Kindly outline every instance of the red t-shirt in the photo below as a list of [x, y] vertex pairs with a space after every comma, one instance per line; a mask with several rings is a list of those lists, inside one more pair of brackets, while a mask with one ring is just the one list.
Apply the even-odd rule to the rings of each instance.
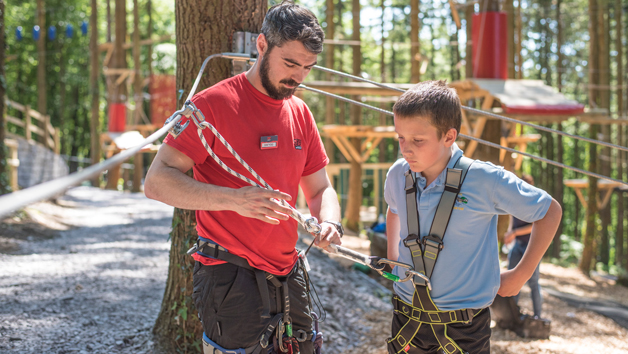
[[[293, 96], [289, 99], [277, 100], [270, 98], [253, 87], [243, 73], [217, 84], [195, 95], [192, 100], [205, 117], [229, 143], [240, 156], [273, 188], [293, 196], [290, 205], [295, 206], [300, 179], [324, 168], [329, 161], [327, 157], [311, 112], [302, 100]], [[256, 219], [243, 217], [233, 211], [212, 211], [196, 210], [197, 230], [200, 236], [211, 239], [232, 253], [246, 259], [254, 267], [278, 275], [286, 275], [296, 262], [297, 222], [293, 219], [272, 225]], [[251, 186], [244, 181], [231, 175], [215, 162], [201, 143], [195, 123], [191, 122], [176, 140], [169, 134], [163, 142], [183, 153], [194, 161], [194, 178], [200, 182], [232, 188]], [[254, 177], [240, 164], [208, 128], [203, 130], [204, 136], [212, 150], [230, 168], [255, 181]], [[261, 137], [277, 136], [276, 148], [261, 149]], [[207, 265], [219, 264], [225, 262], [195, 254], [193, 258]]]

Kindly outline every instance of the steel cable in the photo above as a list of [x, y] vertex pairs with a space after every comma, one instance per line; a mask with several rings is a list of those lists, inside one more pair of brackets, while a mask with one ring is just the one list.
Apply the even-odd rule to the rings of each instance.
[[[628, 186], [628, 182], [612, 178], [560, 163], [541, 157], [527, 153], [522, 152], [511, 148], [501, 146], [501, 145], [463, 134], [459, 134], [458, 136], [464, 138], [472, 140], [482, 144], [511, 152], [517, 153], [522, 155], [528, 157], [560, 167], [584, 174], [590, 176], [615, 182]], [[305, 85], [300, 85], [303, 89], [324, 95], [335, 98], [339, 100], [360, 106], [382, 113], [393, 116], [393, 112], [365, 104], [348, 98], [309, 87]]]

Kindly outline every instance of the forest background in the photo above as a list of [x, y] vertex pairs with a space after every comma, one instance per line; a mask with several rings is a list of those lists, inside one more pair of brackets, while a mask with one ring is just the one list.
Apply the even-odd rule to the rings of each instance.
[[[51, 123], [61, 131], [61, 154], [67, 157], [71, 172], [81, 168], [81, 162], [91, 158], [90, 113], [91, 108], [89, 34], [83, 35], [79, 29], [82, 21], [89, 21], [90, 0], [45, 0], [46, 27], [56, 26], [56, 39], [45, 41], [45, 61], [46, 87], [37, 87], [38, 49], [31, 30], [37, 22], [36, 0], [5, 2], [4, 28], [6, 35], [5, 87], [7, 99], [37, 108], [39, 90], [46, 90], [46, 104]], [[521, 1], [511, 3], [521, 11], [522, 70], [516, 74], [518, 78], [543, 80], [569, 97], [592, 107], [609, 108], [612, 117], [625, 117], [626, 87], [624, 58], [628, 57], [625, 34], [628, 30], [625, 21], [618, 20], [620, 12], [626, 19], [627, 1], [597, 1], [604, 16], [599, 25], [605, 35], [606, 65], [600, 66], [599, 73], [608, 77], [606, 85], [590, 84], [590, 0], [573, 0], [566, 3], [560, 0]], [[410, 0], [361, 0], [360, 5], [361, 75], [379, 82], [411, 83], [410, 42]], [[438, 79], [452, 81], [465, 79], [466, 19], [462, 10], [462, 28], [457, 31], [447, 0], [425, 1], [420, 2], [420, 53], [422, 60], [421, 80]], [[564, 211], [560, 236], [548, 253], [548, 259], [566, 265], [576, 264], [583, 253], [582, 238], [585, 231], [585, 212], [573, 190], [562, 185], [562, 179], [579, 178], [584, 176], [529, 159], [524, 164], [523, 172], [531, 174], [539, 187], [561, 197]], [[611, 201], [596, 220], [595, 255], [597, 269], [618, 275], [625, 274], [628, 264], [626, 231], [628, 231], [625, 194], [614, 193]], [[525, 133], [539, 133], [542, 137], [538, 143], [529, 146], [529, 152], [555, 160], [560, 156], [566, 164], [589, 169], [590, 157], [587, 145], [568, 138], [558, 139], [550, 134], [529, 129]], [[139, 0], [140, 39], [175, 34], [174, 2], [163, 0]], [[326, 8], [328, 0], [297, 0], [314, 11], [325, 30], [333, 20], [336, 40], [351, 40], [353, 33], [351, 0], [335, 0], [332, 19], [327, 18]], [[142, 78], [153, 73], [175, 74], [176, 50], [173, 39], [154, 46], [143, 46], [140, 53]], [[350, 45], [335, 45], [332, 64], [323, 53], [319, 59], [320, 65], [348, 72], [352, 71], [353, 53]], [[114, 0], [99, 2], [99, 43], [112, 42]], [[620, 179], [626, 158], [614, 151], [599, 149], [602, 162], [598, 168], [601, 173], [606, 167], [610, 176]], [[393, 161], [397, 155], [397, 143], [391, 138], [373, 152], [368, 162]], [[321, 127], [325, 122], [326, 99], [306, 92], [304, 97]], [[100, 131], [107, 131], [107, 93], [104, 76], [100, 75]], [[588, 136], [591, 126], [573, 119], [562, 123], [560, 128], [568, 133]], [[362, 109], [362, 124], [371, 125], [392, 124], [390, 117], [383, 121], [379, 113]], [[334, 109], [339, 124], [351, 124], [349, 104], [335, 102]], [[626, 128], [612, 127], [606, 136], [597, 137], [625, 145]], [[127, 1], [127, 42], [132, 41], [133, 1]], [[372, 204], [374, 187], [367, 180], [363, 187], [363, 205]], [[607, 102], [591, 99], [592, 85], [609, 94]], [[313, 71], [308, 80], [326, 80], [325, 73]], [[74, 35], [70, 39], [65, 32], [68, 23], [74, 27]], [[385, 109], [392, 109], [392, 101], [376, 104]], [[343, 155], [335, 151], [334, 161], [343, 162]], [[19, 41], [15, 35], [19, 26], [24, 37]], [[9, 113], [19, 118], [21, 113], [8, 108]], [[132, 68], [131, 51], [127, 65]], [[558, 123], [549, 126], [559, 128]]]

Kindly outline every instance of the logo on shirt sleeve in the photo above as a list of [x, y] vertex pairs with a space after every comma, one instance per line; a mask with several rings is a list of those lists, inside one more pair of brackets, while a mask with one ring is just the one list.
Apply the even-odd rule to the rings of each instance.
[[294, 146], [296, 150], [302, 150], [301, 139], [294, 139]]

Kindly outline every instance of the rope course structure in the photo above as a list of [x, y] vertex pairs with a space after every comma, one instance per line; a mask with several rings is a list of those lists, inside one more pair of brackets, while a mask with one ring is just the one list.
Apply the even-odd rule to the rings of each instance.
[[[139, 144], [112, 157], [102, 162], [70, 175], [0, 197], [0, 217], [3, 217], [14, 211], [33, 203], [53, 197], [62, 193], [69, 188], [94, 177], [106, 170], [121, 163], [138, 153], [143, 147], [156, 141], [170, 130], [172, 134], [177, 135], [186, 127], [189, 122], [182, 126], [179, 122], [183, 116], [192, 117], [194, 111], [188, 103], [196, 92], [203, 73], [209, 61], [218, 58], [252, 62], [256, 61], [248, 54], [232, 53], [217, 53], [207, 57], [203, 63], [188, 95], [183, 108], [174, 112], [166, 121], [164, 126]], [[628, 152], [628, 147], [621, 146], [564, 132], [465, 106], [461, 109], [498, 119], [525, 125], [540, 130], [619, 150]], [[619, 183], [628, 187], [628, 182], [616, 179], [581, 169], [506, 147], [474, 137], [460, 134], [462, 138], [469, 139], [485, 145], [515, 153], [550, 164], [586, 175]], [[300, 88], [383, 113], [392, 116], [392, 112], [341, 96], [305, 86], [300, 84]], [[369, 83], [379, 87], [405, 93], [405, 90], [342, 72], [319, 66], [314, 66], [315, 69], [354, 80]], [[309, 228], [306, 224], [306, 219], [295, 210], [291, 216], [304, 225], [308, 231], [315, 232], [321, 228], [316, 220]], [[260, 187], [265, 188], [253, 182]]]

